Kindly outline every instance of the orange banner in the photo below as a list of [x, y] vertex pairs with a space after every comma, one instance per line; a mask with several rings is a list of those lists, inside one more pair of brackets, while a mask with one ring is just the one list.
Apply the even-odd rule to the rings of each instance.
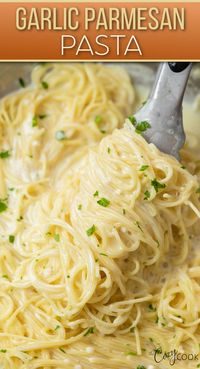
[[199, 20], [200, 8], [200, 3], [99, 3], [21, 3], [0, 3], [0, 60], [122, 60], [200, 60], [200, 49], [199, 45], [200, 33], [200, 24]]

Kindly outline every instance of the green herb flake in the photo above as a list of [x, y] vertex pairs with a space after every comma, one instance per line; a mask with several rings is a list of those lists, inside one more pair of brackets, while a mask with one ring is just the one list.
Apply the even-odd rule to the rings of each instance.
[[15, 236], [13, 235], [9, 235], [9, 242], [13, 244], [15, 240]]
[[9, 279], [8, 275], [4, 274], [6, 275], [2, 275], [2, 278]]
[[78, 210], [82, 210], [82, 204], [79, 204], [78, 206]]
[[107, 149], [108, 154], [110, 154], [111, 150], [111, 148], [109, 146]]
[[48, 116], [45, 114], [41, 114], [40, 116], [39, 114], [39, 119], [41, 119], [41, 120], [46, 118]]
[[58, 234], [54, 234], [54, 238], [56, 242], [60, 242], [60, 235]]
[[130, 330], [131, 333], [134, 333], [135, 331], [135, 327], [131, 327]]
[[95, 118], [95, 123], [98, 125], [102, 123], [102, 117], [99, 115], [98, 114]]
[[100, 132], [103, 134], [107, 133], [106, 132], [106, 130], [100, 129]]
[[94, 334], [94, 329], [96, 328], [93, 327], [91, 327], [87, 329], [83, 336], [85, 337], [91, 334]]
[[143, 365], [138, 365], [136, 369], [148, 369]]
[[137, 353], [132, 351], [129, 351], [124, 353], [126, 354], [124, 355], [129, 356], [129, 355], [132, 356], [137, 356]]
[[93, 224], [90, 228], [86, 230], [87, 235], [90, 236], [94, 234], [96, 230], [96, 226]]
[[34, 127], [38, 126], [38, 117], [36, 114], [34, 117], [33, 115], [32, 122], [32, 127]]
[[23, 217], [21, 215], [18, 219], [17, 217], [17, 221], [19, 221], [23, 220]]
[[59, 329], [60, 327], [58, 324], [55, 328], [55, 331]]
[[8, 151], [1, 151], [0, 153], [0, 157], [1, 159], [5, 159], [9, 157], [10, 157], [10, 151], [6, 150]]
[[105, 198], [101, 198], [101, 199], [97, 201], [98, 204], [104, 207], [108, 207], [110, 205], [110, 201], [109, 200]]
[[156, 192], [157, 193], [159, 189], [163, 189], [167, 186], [165, 184], [158, 182], [156, 178], [155, 179], [151, 181], [151, 184], [154, 188]]
[[200, 362], [198, 365], [197, 363], [197, 368], [200, 368]]
[[197, 187], [196, 193], [200, 193], [200, 186], [198, 189]]
[[181, 169], [186, 169], [186, 167], [187, 166], [183, 165], [182, 164]]
[[148, 200], [150, 197], [150, 193], [147, 189], [144, 193], [144, 200]]
[[123, 215], [127, 214], [126, 213], [126, 210], [124, 209], [122, 209]]
[[155, 240], [156, 244], [157, 242], [157, 247], [160, 247], [160, 244], [158, 240]]
[[0, 201], [0, 213], [1, 213], [7, 210], [8, 207], [6, 203], [1, 200]]
[[70, 275], [67, 275], [68, 280], [70, 277]]
[[5, 349], [0, 349], [1, 354], [2, 353], [6, 353], [8, 351]]
[[139, 222], [140, 221], [135, 221], [135, 223], [139, 229], [143, 232], [143, 231]]
[[20, 77], [18, 80], [19, 83], [22, 88], [25, 88], [25, 83], [24, 79]]
[[60, 347], [59, 350], [64, 353], [66, 353], [64, 349]]
[[131, 123], [131, 124], [135, 126], [137, 122], [135, 117], [133, 116], [129, 116], [128, 118]]
[[140, 171], [144, 171], [149, 168], [149, 165], [142, 165], [139, 170]]
[[49, 87], [48, 83], [45, 81], [41, 81], [41, 85], [43, 88], [43, 89], [47, 90]]
[[63, 130], [59, 130], [57, 131], [56, 131], [55, 135], [55, 139], [59, 141], [61, 141], [66, 140], [66, 137], [67, 139], [65, 132]]
[[160, 354], [162, 353], [162, 348], [160, 347], [156, 348], [154, 350], [155, 353]]
[[99, 196], [99, 191], [94, 191], [96, 192], [92, 195], [95, 197]]
[[105, 256], [108, 257], [108, 255], [104, 253], [100, 253], [101, 256]]
[[147, 121], [142, 121], [138, 123], [137, 123], [135, 131], [136, 131], [136, 133], [140, 134], [144, 132], [148, 129], [152, 127], [151, 126], [149, 122]]
[[152, 312], [155, 312], [156, 310], [156, 308], [151, 304], [148, 305], [148, 310]]

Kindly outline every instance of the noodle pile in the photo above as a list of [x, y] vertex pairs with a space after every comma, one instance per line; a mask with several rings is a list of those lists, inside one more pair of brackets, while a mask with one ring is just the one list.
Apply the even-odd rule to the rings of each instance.
[[[179, 353], [199, 354], [200, 330], [200, 260], [197, 248], [200, 216], [199, 203], [198, 164], [186, 147], [183, 152], [184, 163], [190, 171], [172, 157], [162, 153], [153, 145], [147, 143], [135, 129], [128, 118], [123, 128], [124, 118], [132, 114], [136, 100], [135, 91], [125, 71], [120, 68], [89, 64], [49, 64], [39, 66], [32, 72], [32, 85], [2, 99], [0, 110], [0, 283], [0, 365], [6, 369], [48, 369], [52, 368], [95, 369], [143, 369], [155, 364], [155, 352], [160, 360], [164, 353], [176, 349]], [[176, 368], [196, 367], [199, 361], [176, 362]], [[170, 368], [169, 360], [162, 360], [155, 368]]]

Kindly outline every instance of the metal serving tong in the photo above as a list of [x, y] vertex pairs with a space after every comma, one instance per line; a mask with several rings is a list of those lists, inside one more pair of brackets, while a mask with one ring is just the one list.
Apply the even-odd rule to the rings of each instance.
[[137, 122], [149, 122], [150, 127], [142, 132], [142, 134], [147, 141], [154, 144], [162, 151], [172, 155], [179, 159], [179, 152], [185, 141], [185, 135], [183, 127], [182, 112], [182, 102], [189, 75], [192, 67], [192, 63], [171, 62], [169, 63], [161, 63], [159, 67], [155, 82], [153, 88], [147, 101], [144, 105], [134, 116]]

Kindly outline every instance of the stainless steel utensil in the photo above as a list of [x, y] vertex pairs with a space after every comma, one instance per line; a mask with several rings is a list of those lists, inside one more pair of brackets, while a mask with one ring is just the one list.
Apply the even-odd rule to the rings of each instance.
[[192, 66], [191, 63], [172, 63], [161, 63], [159, 67], [155, 82], [152, 90], [146, 103], [134, 116], [136, 120], [136, 127], [138, 122], [148, 122], [151, 127], [141, 132], [147, 141], [153, 143], [162, 151], [172, 155], [179, 159], [179, 151], [185, 141], [185, 135], [183, 127], [182, 112], [182, 102], [186, 86]]

